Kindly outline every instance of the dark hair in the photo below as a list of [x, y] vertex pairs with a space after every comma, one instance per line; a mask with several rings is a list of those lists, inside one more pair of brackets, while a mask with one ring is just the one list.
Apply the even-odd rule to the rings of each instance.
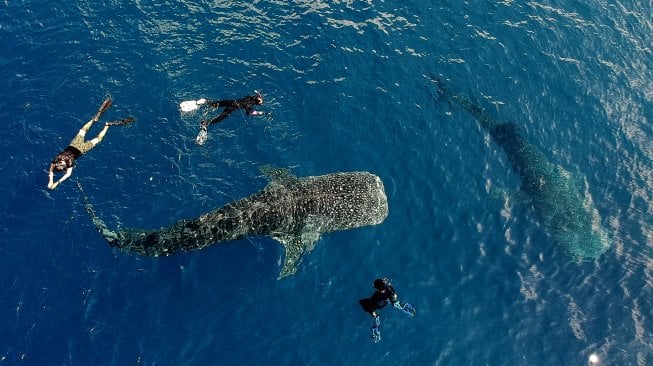
[[387, 278], [379, 278], [374, 281], [373, 287], [378, 290], [382, 290], [386, 288], [389, 284], [389, 282]]
[[[53, 161], [54, 168], [57, 172], [61, 172], [73, 166], [74, 162], [74, 156], [72, 156], [69, 152], [65, 151], [63, 151], [54, 158]], [[61, 162], [65, 164], [64, 168], [59, 167], [59, 162]]]

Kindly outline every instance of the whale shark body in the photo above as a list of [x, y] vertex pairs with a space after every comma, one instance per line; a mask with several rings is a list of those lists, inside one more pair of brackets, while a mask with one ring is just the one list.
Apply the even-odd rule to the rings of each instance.
[[511, 122], [504, 122], [493, 119], [479, 107], [463, 97], [452, 93], [438, 78], [434, 82], [438, 85], [440, 94], [469, 113], [485, 128], [496, 143], [502, 147], [512, 165], [513, 169], [521, 177], [521, 190], [531, 199], [533, 208], [541, 219], [543, 225], [555, 240], [575, 259], [594, 259], [599, 257], [610, 247], [607, 235], [600, 224], [600, 218], [587, 189], [581, 189], [580, 181], [563, 168], [550, 162], [542, 151], [531, 144], [522, 136], [517, 125]]
[[270, 182], [265, 189], [250, 196], [233, 202], [193, 219], [178, 221], [169, 227], [156, 230], [127, 229], [116, 231], [110, 230], [95, 213], [88, 201], [85, 206], [98, 230], [111, 246], [146, 256], [167, 256], [176, 252], [201, 249], [214, 244], [254, 236], [267, 235], [279, 241], [285, 248], [285, 258], [279, 278], [293, 274], [296, 270], [296, 265], [303, 253], [310, 251], [322, 233], [380, 224], [388, 216], [388, 204], [382, 181], [378, 176], [365, 172], [336, 173], [299, 179], [291, 175], [287, 170], [264, 168], [264, 173], [270, 178]]

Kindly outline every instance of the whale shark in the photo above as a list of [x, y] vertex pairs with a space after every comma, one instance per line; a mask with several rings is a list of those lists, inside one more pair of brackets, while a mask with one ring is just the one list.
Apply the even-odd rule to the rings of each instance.
[[587, 188], [578, 177], [578, 173], [572, 174], [559, 165], [550, 162], [542, 151], [527, 141], [515, 123], [494, 119], [479, 107], [461, 95], [455, 94], [438, 77], [431, 77], [432, 81], [437, 85], [439, 94], [454, 105], [471, 114], [489, 134], [496, 143], [501, 146], [516, 173], [520, 176], [521, 190], [530, 200], [545, 229], [564, 250], [576, 260], [599, 258], [610, 246], [607, 234], [600, 224], [600, 217]]
[[380, 224], [388, 216], [388, 205], [383, 183], [379, 177], [367, 172], [350, 172], [297, 178], [286, 169], [263, 167], [262, 171], [269, 179], [268, 185], [262, 190], [248, 197], [229, 203], [224, 206], [195, 218], [180, 220], [168, 227], [155, 230], [133, 229], [110, 230], [102, 219], [98, 217], [85, 195], [85, 208], [97, 229], [110, 246], [145, 256], [167, 256], [174, 253], [201, 249], [211, 245], [249, 237], [267, 235], [280, 242], [285, 247], [285, 257], [279, 278], [292, 275], [301, 256], [311, 250], [321, 234], [364, 226]]

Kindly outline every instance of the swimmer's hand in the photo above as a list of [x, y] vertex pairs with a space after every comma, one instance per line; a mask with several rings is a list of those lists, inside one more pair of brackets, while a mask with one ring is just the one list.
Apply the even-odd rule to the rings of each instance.
[[250, 115], [253, 116], [261, 116], [265, 114], [265, 112], [259, 111], [254, 111], [250, 112]]

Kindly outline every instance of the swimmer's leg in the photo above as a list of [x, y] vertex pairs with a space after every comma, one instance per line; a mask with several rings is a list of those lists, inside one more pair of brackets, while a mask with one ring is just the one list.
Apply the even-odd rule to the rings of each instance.
[[104, 137], [110, 126], [109, 124], [105, 124], [104, 128], [100, 131], [96, 137], [88, 141], [84, 141], [80, 144], [76, 145], [70, 144], [79, 150], [82, 154], [86, 153], [96, 146], [99, 142], [101, 142]]
[[95, 116], [84, 125], [79, 131], [71, 143], [72, 146], [80, 146], [84, 143], [84, 139], [86, 134], [93, 124], [93, 123], [98, 121], [103, 113], [111, 107], [112, 101], [110, 97], [103, 102]]
[[233, 108], [227, 108], [221, 112], [218, 116], [210, 120], [205, 120], [201, 122], [202, 126], [207, 126], [211, 124], [215, 124], [220, 122], [227, 118], [230, 114], [237, 110]]
[[214, 109], [216, 108], [227, 107], [231, 106], [235, 104], [235, 100], [218, 100], [214, 101], [208, 100], [204, 100], [207, 104], [209, 106]]
[[75, 137], [71, 143], [72, 146], [81, 145], [84, 141], [85, 136], [88, 131], [92, 125], [96, 120], [94, 118], [90, 120], [80, 129]]
[[109, 124], [105, 124], [104, 128], [100, 131], [96, 137], [89, 141], [93, 144], [93, 147], [97, 145], [103, 139], [107, 132], [110, 126]]
[[203, 145], [207, 139], [208, 135], [208, 126], [211, 124], [219, 123], [228, 117], [231, 113], [233, 113], [236, 109], [228, 107], [224, 110], [216, 117], [210, 120], [203, 120], [200, 125], [200, 130], [196, 138], [196, 144]]

